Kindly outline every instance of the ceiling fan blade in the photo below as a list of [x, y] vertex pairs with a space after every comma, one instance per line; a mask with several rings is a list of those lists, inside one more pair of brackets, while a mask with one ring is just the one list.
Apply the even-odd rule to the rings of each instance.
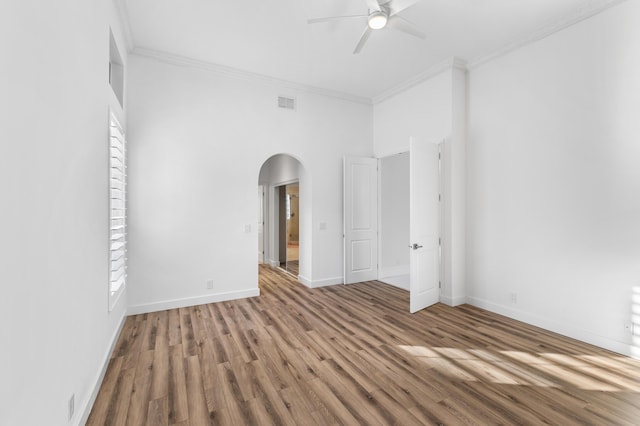
[[360, 18], [365, 18], [369, 16], [367, 15], [349, 15], [347, 16], [337, 16], [331, 17], [317, 18], [309, 19], [306, 21], [310, 24], [328, 22], [345, 19]]
[[370, 12], [375, 11], [381, 11], [382, 9], [380, 5], [377, 0], [365, 0], [365, 2]]
[[358, 54], [362, 49], [364, 45], [370, 36], [373, 30], [368, 26], [367, 26], [353, 52], [353, 54]]
[[392, 16], [416, 4], [420, 0], [391, 0], [388, 4], [390, 16]]
[[414, 24], [399, 16], [396, 15], [389, 18], [386, 27], [403, 32], [422, 39], [426, 39], [426, 35], [417, 28]]

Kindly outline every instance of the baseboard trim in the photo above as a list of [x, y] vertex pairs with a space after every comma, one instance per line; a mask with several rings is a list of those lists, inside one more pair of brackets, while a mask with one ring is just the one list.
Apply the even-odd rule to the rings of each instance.
[[446, 296], [440, 295], [440, 302], [449, 306], [453, 307], [461, 305], [467, 303], [469, 303], [466, 297], [462, 296], [463, 297], [457, 297], [453, 298]]
[[401, 266], [389, 267], [381, 268], [378, 275], [380, 281], [384, 278], [410, 274], [410, 269], [409, 265], [403, 265]]
[[128, 315], [133, 315], [161, 311], [171, 309], [226, 301], [260, 296], [260, 288], [253, 288], [244, 290], [229, 292], [218, 293], [210, 295], [178, 299], [131, 306], [128, 309]]
[[314, 281], [299, 274], [298, 280], [308, 288], [316, 288], [334, 285], [343, 284], [344, 282], [343, 277], [336, 277], [327, 279], [319, 280]]
[[395, 282], [392, 280], [386, 280], [386, 278], [382, 278], [377, 280], [383, 283], [406, 291], [410, 291], [410, 290], [409, 286], [401, 285], [396, 282]]
[[278, 261], [273, 260], [269, 260], [269, 261], [265, 263], [269, 264], [271, 267], [275, 268], [280, 266], [280, 262]]
[[630, 345], [625, 343], [592, 333], [586, 330], [581, 329], [520, 310], [479, 298], [475, 297], [467, 297], [467, 303], [480, 308], [520, 321], [533, 325], [552, 332], [590, 344], [627, 356], [632, 356]]
[[87, 422], [92, 409], [97, 397], [108, 367], [110, 358], [118, 338], [119, 337], [125, 323], [127, 316], [125, 311], [120, 320], [120, 323], [111, 337], [111, 341], [102, 362], [102, 367], [99, 372], [92, 390], [87, 399], [83, 401], [82, 410], [82, 415], [77, 425], [85, 425]]
[[405, 274], [397, 275], [390, 275], [380, 276], [377, 280], [381, 282], [403, 290], [410, 291], [410, 279], [409, 272]]

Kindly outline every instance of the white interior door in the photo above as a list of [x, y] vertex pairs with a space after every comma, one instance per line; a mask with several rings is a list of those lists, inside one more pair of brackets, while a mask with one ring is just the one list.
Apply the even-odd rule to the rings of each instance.
[[439, 195], [439, 145], [412, 138], [410, 144], [410, 248], [410, 312], [413, 313], [439, 301], [440, 262], [439, 233], [440, 212]]
[[367, 158], [345, 157], [344, 162], [344, 188], [343, 192], [344, 200], [344, 283], [346, 284], [378, 279], [378, 246], [377, 189], [378, 182], [377, 173], [377, 159]]

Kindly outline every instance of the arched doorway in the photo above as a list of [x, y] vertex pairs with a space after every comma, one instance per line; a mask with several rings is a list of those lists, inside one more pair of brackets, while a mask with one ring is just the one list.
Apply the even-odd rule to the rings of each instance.
[[259, 262], [280, 268], [296, 277], [302, 274], [300, 269], [304, 269], [305, 243], [306, 238], [305, 227], [304, 207], [305, 173], [303, 165], [299, 160], [288, 154], [277, 154], [267, 159], [261, 167], [258, 180], [258, 193], [260, 207], [258, 225], [258, 256]]

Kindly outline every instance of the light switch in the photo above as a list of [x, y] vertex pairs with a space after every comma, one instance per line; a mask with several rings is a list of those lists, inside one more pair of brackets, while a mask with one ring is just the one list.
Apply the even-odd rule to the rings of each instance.
[[322, 221], [320, 222], [319, 223], [319, 230], [326, 230], [327, 228], [327, 223], [323, 221]]
[[244, 224], [244, 232], [247, 233], [251, 233], [251, 226], [250, 224], [246, 224], [245, 226]]

